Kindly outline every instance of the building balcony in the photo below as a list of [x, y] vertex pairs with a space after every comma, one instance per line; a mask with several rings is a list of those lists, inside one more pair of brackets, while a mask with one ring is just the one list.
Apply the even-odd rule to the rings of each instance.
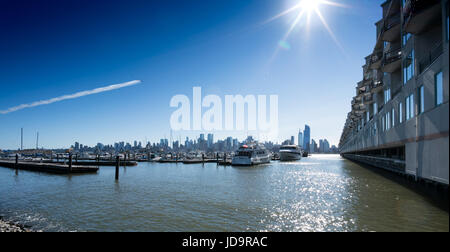
[[373, 53], [372, 57], [371, 58], [371, 63], [370, 68], [373, 69], [379, 69], [381, 66], [383, 55], [383, 51], [381, 50], [378, 51]]
[[375, 102], [374, 101], [372, 94], [371, 96], [371, 94], [370, 92], [369, 95], [364, 96], [363, 103], [365, 105], [369, 105]]
[[389, 17], [384, 20], [384, 30], [383, 30], [381, 39], [384, 41], [388, 41], [391, 42], [400, 40], [401, 36], [401, 20], [400, 11], [392, 16]]
[[375, 94], [376, 93], [381, 92], [379, 91], [383, 90], [383, 81], [381, 80], [375, 80], [372, 84], [371, 88], [371, 92]]
[[439, 58], [439, 56], [443, 54], [443, 46], [442, 42], [438, 43], [431, 49], [431, 50], [418, 60], [418, 73], [419, 75], [423, 73], [433, 62]]
[[392, 73], [396, 71], [401, 68], [401, 64], [402, 52], [401, 47], [397, 47], [390, 50], [384, 54], [382, 62], [382, 70], [383, 72]]
[[405, 4], [402, 11], [404, 17], [403, 22], [403, 29], [407, 32], [413, 34], [418, 34], [424, 31], [431, 25], [441, 20], [441, 7], [440, 0], [406, 0]]

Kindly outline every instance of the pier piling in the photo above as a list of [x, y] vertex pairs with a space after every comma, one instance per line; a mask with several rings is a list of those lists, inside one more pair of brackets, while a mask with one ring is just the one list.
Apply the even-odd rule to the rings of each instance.
[[69, 153], [69, 172], [72, 172], [72, 153]]
[[115, 180], [119, 180], [119, 174], [120, 160], [120, 156], [117, 156], [116, 159], [116, 163], [115, 176]]

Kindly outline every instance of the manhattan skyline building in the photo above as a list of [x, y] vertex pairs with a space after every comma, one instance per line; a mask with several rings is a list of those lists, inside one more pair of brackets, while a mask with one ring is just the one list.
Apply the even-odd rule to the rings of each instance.
[[303, 133], [300, 129], [299, 131], [298, 136], [298, 146], [302, 148], [303, 148], [303, 143], [304, 145], [303, 140]]
[[309, 152], [310, 150], [310, 143], [311, 139], [310, 138], [311, 134], [311, 130], [309, 126], [307, 125], [305, 125], [305, 128], [303, 134], [303, 139], [304, 139], [303, 143], [303, 147], [305, 151]]

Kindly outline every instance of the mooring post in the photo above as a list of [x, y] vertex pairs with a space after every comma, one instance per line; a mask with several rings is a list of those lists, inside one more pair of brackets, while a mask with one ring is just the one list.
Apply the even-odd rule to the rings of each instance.
[[69, 170], [71, 174], [72, 171], [72, 153], [69, 153]]
[[116, 163], [115, 176], [115, 180], [118, 180], [119, 178], [119, 173], [120, 161], [120, 157], [118, 154], [116, 157]]
[[203, 152], [202, 154], [202, 162], [204, 163], [205, 162], [205, 158]]
[[16, 152], [15, 163], [15, 169], [19, 168], [18, 167], [18, 155]]

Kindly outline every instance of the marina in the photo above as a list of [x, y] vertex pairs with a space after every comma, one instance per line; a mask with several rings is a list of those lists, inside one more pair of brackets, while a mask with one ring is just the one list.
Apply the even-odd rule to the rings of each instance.
[[[416, 189], [417, 185], [383, 172], [368, 168], [344, 159], [337, 155], [322, 155], [318, 154], [295, 162], [275, 162], [251, 167], [219, 166], [213, 163], [185, 165], [181, 163], [142, 162], [132, 168], [120, 167], [120, 181], [114, 181], [114, 167], [103, 166], [95, 173], [81, 175], [73, 174], [55, 176], [50, 174], [8, 169], [0, 169], [0, 205], [0, 215], [7, 221], [19, 222], [36, 230], [51, 231], [444, 231], [449, 232], [448, 197], [442, 196], [432, 188]], [[422, 191], [432, 191], [426, 194]]]
[[[0, 232], [164, 232], [170, 238], [166, 242], [155, 235], [145, 243], [167, 249], [205, 248], [211, 250], [225, 248], [276, 249], [280, 244], [298, 248], [300, 239], [277, 234], [272, 239], [272, 232], [449, 232], [449, 47], [450, 35], [449, 0], [340, 0], [178, 1], [88, 1], [2, 1], [0, 24], [5, 39], [0, 40], [0, 87]], [[207, 234], [192, 235], [183, 232]]]

